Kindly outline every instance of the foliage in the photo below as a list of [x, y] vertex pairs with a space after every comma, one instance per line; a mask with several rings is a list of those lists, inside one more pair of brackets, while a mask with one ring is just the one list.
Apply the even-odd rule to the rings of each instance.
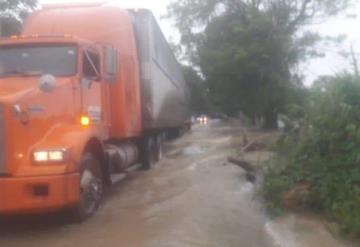
[[21, 28], [21, 24], [23, 20], [37, 5], [37, 0], [2, 0], [0, 3], [0, 31], [1, 36], [8, 36], [19, 33]]
[[187, 66], [183, 66], [183, 72], [185, 79], [189, 86], [191, 102], [192, 110], [193, 113], [199, 114], [208, 113], [211, 111], [211, 107], [209, 102], [208, 99], [206, 86], [204, 81], [198, 73], [191, 67]]
[[309, 57], [323, 55], [312, 47], [322, 38], [315, 33], [305, 32], [303, 27], [315, 19], [324, 19], [336, 14], [346, 6], [348, 0], [204, 0], [179, 0], [171, 4], [168, 9], [169, 15], [175, 19], [175, 23], [182, 36], [181, 42], [185, 50], [185, 55], [194, 65], [199, 67], [208, 85], [210, 97], [213, 103], [220, 107], [227, 115], [235, 115], [240, 111], [254, 119], [264, 119], [265, 127], [273, 128], [277, 126], [277, 114], [284, 112], [287, 104], [292, 103], [293, 98], [288, 95], [298, 92], [297, 88], [301, 87], [301, 76], [296, 72], [299, 62]]
[[311, 183], [312, 187], [308, 194], [303, 199], [303, 206], [315, 210], [321, 210], [340, 223], [344, 231], [360, 235], [360, 80], [351, 75], [345, 74], [334, 77], [322, 77], [314, 85], [308, 98], [304, 113], [304, 117], [301, 128], [285, 138], [279, 145], [276, 157], [266, 174], [263, 189], [263, 193], [270, 209], [275, 209], [282, 206], [281, 198], [285, 192], [297, 184], [305, 182]]

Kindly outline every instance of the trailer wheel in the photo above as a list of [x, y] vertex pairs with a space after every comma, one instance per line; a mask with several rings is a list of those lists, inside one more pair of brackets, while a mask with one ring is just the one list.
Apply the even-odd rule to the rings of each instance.
[[103, 193], [103, 183], [102, 174], [100, 166], [100, 162], [96, 159], [94, 155], [90, 153], [85, 153], [82, 158], [80, 170], [80, 199], [78, 204], [73, 208], [72, 213], [73, 219], [77, 222], [82, 222], [90, 217], [95, 213], [99, 206], [102, 199]]
[[157, 161], [157, 151], [156, 138], [152, 136], [151, 136], [144, 137], [144, 138], [142, 146], [142, 161], [143, 169], [145, 170], [149, 170]]
[[162, 158], [163, 157], [162, 136], [160, 133], [158, 136], [157, 134], [156, 141], [156, 161], [160, 161]]

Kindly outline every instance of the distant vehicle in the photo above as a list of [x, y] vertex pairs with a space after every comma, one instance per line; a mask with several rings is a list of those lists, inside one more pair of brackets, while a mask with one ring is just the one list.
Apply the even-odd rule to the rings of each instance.
[[130, 171], [139, 167], [140, 162], [144, 169], [148, 169], [161, 158], [162, 139], [168, 133], [177, 134], [190, 127], [189, 92], [179, 65], [151, 12], [145, 9], [127, 10], [96, 4], [85, 5], [59, 5], [49, 6], [32, 14], [24, 24], [22, 35], [0, 40], [0, 214], [10, 214], [47, 212], [70, 208], [76, 219], [83, 220], [94, 214], [101, 200], [104, 185], [109, 185], [121, 179]]
[[199, 115], [201, 116], [197, 117], [197, 122], [201, 124], [208, 124], [209, 118], [205, 115]]

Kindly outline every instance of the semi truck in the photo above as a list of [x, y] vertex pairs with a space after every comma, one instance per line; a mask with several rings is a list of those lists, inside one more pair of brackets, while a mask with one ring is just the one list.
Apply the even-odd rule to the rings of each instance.
[[69, 5], [48, 5], [33, 13], [24, 23], [21, 35], [0, 39], [0, 215], [44, 213], [67, 209], [79, 221], [85, 220], [94, 214], [98, 208], [105, 188], [122, 179], [128, 172], [141, 167], [147, 170], [161, 158], [163, 139], [168, 135], [175, 136], [190, 125], [189, 92], [179, 65], [151, 11], [144, 9], [122, 9], [117, 7], [98, 4]]

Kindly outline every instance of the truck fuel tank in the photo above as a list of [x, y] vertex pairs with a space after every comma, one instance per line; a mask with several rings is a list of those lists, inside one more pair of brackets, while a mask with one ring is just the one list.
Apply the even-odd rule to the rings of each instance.
[[118, 173], [122, 172], [127, 168], [132, 165], [138, 160], [139, 156], [139, 151], [136, 145], [131, 143], [125, 143], [120, 145], [108, 144], [106, 145], [105, 150], [109, 160], [110, 170], [111, 172]]

